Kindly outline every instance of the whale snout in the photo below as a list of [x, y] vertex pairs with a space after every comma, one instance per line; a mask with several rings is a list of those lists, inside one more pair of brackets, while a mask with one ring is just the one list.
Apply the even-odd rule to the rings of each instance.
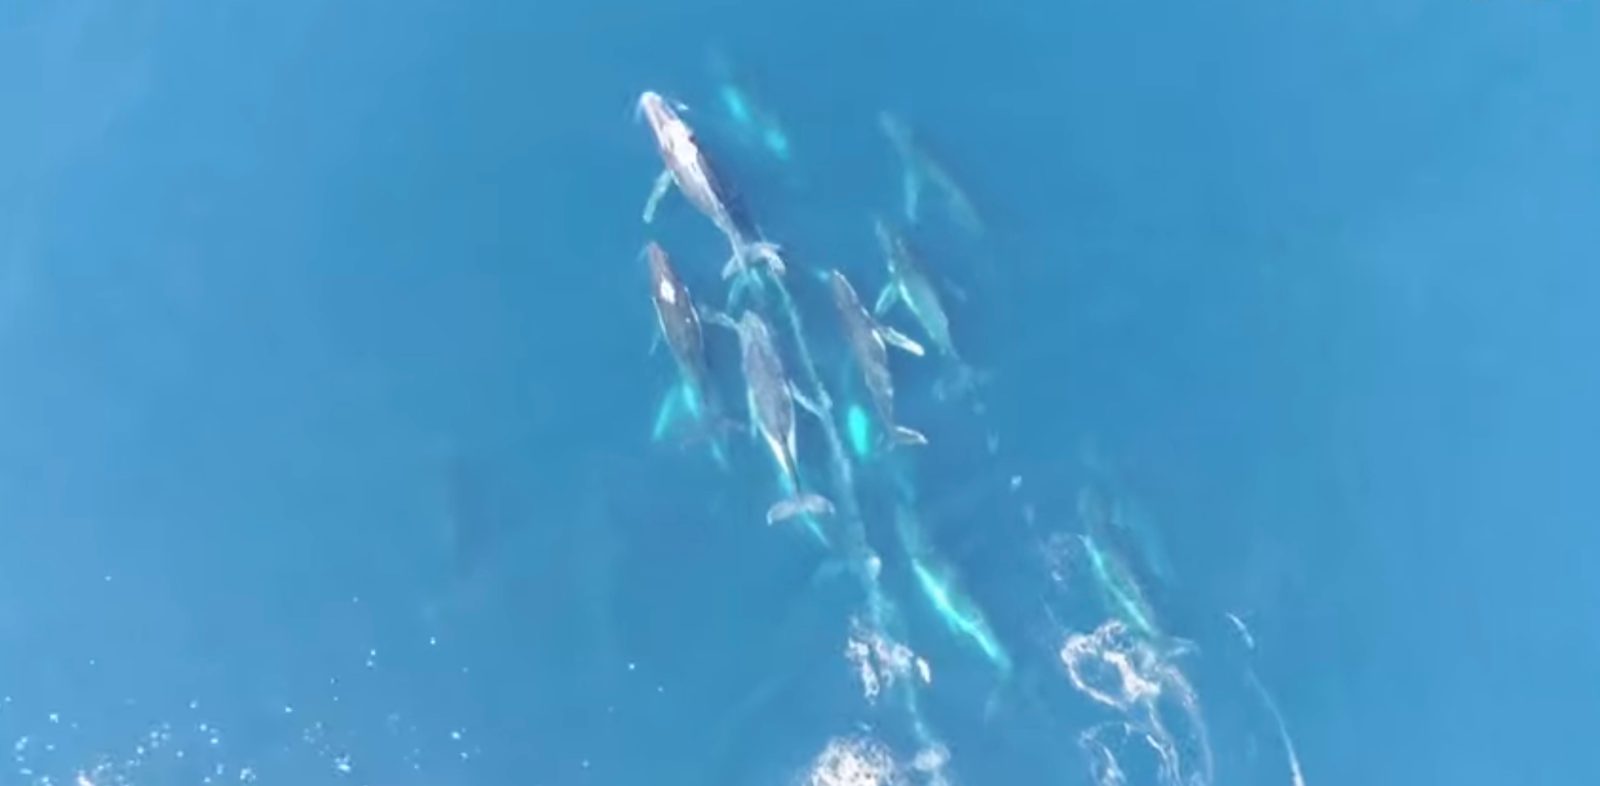
[[653, 127], [659, 128], [675, 118], [675, 114], [661, 95], [653, 91], [644, 91], [640, 96], [637, 103], [637, 115], [645, 117]]

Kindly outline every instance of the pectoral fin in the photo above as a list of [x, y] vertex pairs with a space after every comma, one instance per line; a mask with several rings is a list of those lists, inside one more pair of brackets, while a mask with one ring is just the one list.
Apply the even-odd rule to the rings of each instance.
[[896, 445], [911, 446], [919, 446], [926, 445], [928, 441], [925, 435], [918, 431], [901, 425], [892, 425], [891, 430], [891, 442]]
[[893, 346], [917, 357], [923, 357], [925, 353], [924, 346], [902, 333], [891, 327], [879, 324], [877, 328], [879, 334], [887, 345]]
[[644, 223], [652, 223], [654, 214], [660, 201], [670, 188], [673, 182], [671, 170], [665, 169], [657, 177], [646, 203], [642, 216]]
[[791, 396], [796, 403], [820, 419], [826, 420], [828, 416], [822, 406], [816, 401], [802, 393], [791, 383], [790, 388]]
[[900, 297], [899, 288], [896, 281], [890, 281], [880, 292], [875, 302], [874, 309], [874, 316], [882, 317], [888, 310]]
[[738, 332], [740, 329], [738, 322], [726, 313], [722, 311], [707, 307], [702, 306], [699, 313], [703, 321], [707, 323], [717, 325]]
[[910, 224], [916, 224], [918, 218], [923, 181], [916, 169], [914, 162], [908, 160], [902, 178], [903, 205], [906, 221]]
[[651, 436], [652, 442], [660, 442], [667, 437], [675, 422], [681, 417], [680, 413], [685, 399], [684, 385], [680, 382], [669, 389], [658, 405]]

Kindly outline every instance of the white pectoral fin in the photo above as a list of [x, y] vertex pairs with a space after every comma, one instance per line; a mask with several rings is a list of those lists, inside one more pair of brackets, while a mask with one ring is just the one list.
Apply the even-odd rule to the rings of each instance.
[[651, 223], [660, 201], [670, 188], [673, 182], [673, 177], [670, 169], [663, 169], [656, 179], [645, 206], [642, 217], [645, 224]]
[[907, 159], [902, 179], [902, 185], [903, 207], [906, 221], [910, 224], [916, 225], [920, 207], [920, 197], [922, 189], [922, 179], [913, 161]]
[[678, 384], [669, 389], [663, 396], [657, 408], [656, 417], [653, 424], [651, 438], [653, 442], [660, 442], [668, 435], [679, 418], [683, 400], [683, 396], [680, 389], [682, 384]]
[[910, 354], [921, 358], [926, 354], [923, 346], [911, 338], [891, 327], [881, 324], [877, 326], [878, 333], [886, 343]]
[[819, 403], [802, 393], [791, 383], [790, 389], [791, 396], [796, 403], [820, 419], [827, 419], [827, 414]]
[[890, 427], [891, 432], [890, 436], [891, 444], [907, 446], [922, 446], [928, 443], [927, 437], [919, 431], [897, 424]]
[[758, 415], [754, 402], [749, 400], [749, 396], [747, 394], [747, 423], [745, 429], [753, 441], [767, 443], [770, 448], [770, 442], [765, 434], [762, 430], [759, 422]]
[[733, 330], [736, 332], [739, 330], [739, 323], [726, 313], [716, 309], [702, 306], [699, 312], [704, 322]]
[[879, 317], [883, 316], [899, 297], [899, 288], [896, 281], [891, 280], [880, 292], [877, 298], [873, 309], [874, 315]]

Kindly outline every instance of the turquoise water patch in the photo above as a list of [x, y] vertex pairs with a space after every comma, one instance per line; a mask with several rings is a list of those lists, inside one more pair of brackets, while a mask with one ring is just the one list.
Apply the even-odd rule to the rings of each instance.
[[852, 404], [847, 407], [846, 416], [846, 434], [852, 450], [858, 459], [866, 459], [871, 453], [873, 427], [870, 418], [864, 408], [856, 404]]

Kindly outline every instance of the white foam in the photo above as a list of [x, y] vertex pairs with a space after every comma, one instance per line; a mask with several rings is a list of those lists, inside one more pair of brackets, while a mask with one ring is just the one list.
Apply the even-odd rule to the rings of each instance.
[[[1069, 679], [1076, 689], [1096, 702], [1117, 711], [1123, 720], [1118, 724], [1126, 734], [1143, 740], [1156, 754], [1161, 782], [1174, 786], [1208, 786], [1214, 779], [1214, 763], [1207, 730], [1197, 695], [1186, 676], [1151, 641], [1130, 631], [1122, 621], [1112, 618], [1088, 634], [1070, 633], [1058, 654]], [[1111, 749], [1097, 738], [1110, 726], [1093, 727], [1093, 745], [1080, 739], [1080, 746], [1089, 745], [1091, 774], [1100, 784], [1112, 777], [1112, 768], [1122, 772]], [[1162, 708], [1177, 706], [1185, 745], [1170, 729]], [[1188, 652], [1187, 645], [1170, 648], [1172, 653]]]
[[857, 675], [862, 684], [863, 696], [869, 703], [874, 703], [883, 690], [890, 688], [901, 678], [913, 672], [926, 684], [932, 681], [931, 666], [907, 646], [869, 629], [858, 619], [853, 619], [850, 636], [845, 647], [845, 656], [856, 668]]
[[887, 747], [874, 739], [863, 737], [842, 737], [830, 740], [821, 753], [814, 759], [804, 782], [808, 786], [886, 786], [903, 782], [893, 757]]

